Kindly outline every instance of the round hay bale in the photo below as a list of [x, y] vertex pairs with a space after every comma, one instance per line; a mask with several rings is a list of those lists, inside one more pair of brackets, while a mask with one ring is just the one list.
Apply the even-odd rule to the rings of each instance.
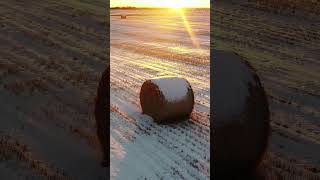
[[109, 97], [110, 91], [110, 66], [108, 66], [103, 73], [98, 87], [97, 92], [95, 106], [95, 115], [97, 131], [97, 135], [101, 146], [101, 150], [103, 154], [103, 158], [102, 163], [103, 166], [109, 166], [110, 154], [110, 147], [109, 149], [110, 140], [109, 136], [110, 132], [110, 115], [109, 117], [110, 103]]
[[190, 84], [187, 80], [183, 78], [173, 77], [161, 77], [159, 78], [151, 79], [144, 82], [141, 88], [140, 95], [140, 102], [142, 109], [143, 113], [148, 115], [152, 117], [156, 122], [161, 123], [168, 123], [186, 119], [189, 117], [193, 109], [194, 103], [194, 94]]
[[267, 147], [270, 125], [269, 111], [267, 99], [265, 92], [255, 71], [250, 65], [239, 56], [235, 54], [226, 52], [213, 50], [211, 63], [212, 61], [214, 66], [213, 77], [213, 93], [212, 98], [213, 117], [211, 123], [213, 126], [213, 144], [211, 147], [211, 152], [213, 156], [213, 173], [215, 178], [227, 177], [231, 175], [237, 176], [232, 178], [237, 178], [242, 175], [246, 176], [254, 173], [262, 159]]

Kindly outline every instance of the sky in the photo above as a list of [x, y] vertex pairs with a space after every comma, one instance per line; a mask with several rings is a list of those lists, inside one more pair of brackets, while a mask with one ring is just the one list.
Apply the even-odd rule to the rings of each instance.
[[185, 7], [200, 7], [209, 8], [210, 6], [210, 0], [111, 0], [110, 6], [113, 7], [124, 7], [128, 6], [139, 7], [167, 7], [172, 8]]

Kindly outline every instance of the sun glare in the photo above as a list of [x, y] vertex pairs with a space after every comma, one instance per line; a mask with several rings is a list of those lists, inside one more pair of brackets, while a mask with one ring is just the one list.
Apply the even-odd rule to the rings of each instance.
[[184, 7], [184, 3], [183, 3], [180, 1], [173, 1], [169, 3], [168, 1], [168, 3], [170, 8], [176, 9], [183, 8]]
[[165, 7], [175, 9], [179, 9], [189, 7], [193, 7], [197, 5], [195, 2], [196, 1], [190, 0], [160, 0], [156, 1], [152, 1], [154, 7]]
[[[131, 0], [131, 3], [127, 2], [130, 0], [122, 0], [118, 1], [114, 0], [111, 0], [111, 5], [112, 3], [114, 7], [116, 3], [117, 4], [121, 7], [122, 6], [123, 7], [132, 5], [135, 7], [154, 7], [169, 8], [173, 10], [173, 12], [178, 14], [181, 18], [187, 32], [193, 44], [196, 48], [200, 49], [200, 45], [193, 30], [191, 25], [190, 24], [185, 11], [186, 8], [199, 7], [204, 7], [203, 4], [208, 4], [209, 0], [159, 0], [155, 1], [151, 0]], [[119, 2], [117, 3], [114, 2]]]
[[136, 7], [151, 7], [170, 8], [174, 9], [185, 8], [189, 8], [204, 7], [209, 8], [210, 6], [210, 0], [111, 0], [110, 3], [111, 7], [125, 7], [129, 6]]

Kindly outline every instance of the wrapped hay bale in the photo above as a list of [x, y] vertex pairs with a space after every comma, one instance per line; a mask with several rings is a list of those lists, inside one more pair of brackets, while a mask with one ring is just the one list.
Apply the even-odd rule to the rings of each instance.
[[255, 71], [248, 63], [239, 56], [233, 53], [212, 50], [212, 60], [214, 68], [213, 75], [213, 91], [212, 98], [213, 118], [211, 122], [213, 126], [213, 144], [211, 147], [211, 151], [214, 167], [213, 172], [215, 179], [224, 178], [234, 175], [231, 179], [239, 179], [239, 177], [249, 175], [254, 173], [262, 159], [267, 146], [270, 126], [269, 111], [267, 99], [265, 92]]
[[144, 82], [141, 88], [140, 95], [140, 101], [143, 113], [153, 117], [154, 120], [159, 123], [167, 123], [185, 119], [190, 116], [194, 105], [194, 94], [192, 89], [188, 81], [182, 78], [174, 77], [162, 77], [148, 80]]

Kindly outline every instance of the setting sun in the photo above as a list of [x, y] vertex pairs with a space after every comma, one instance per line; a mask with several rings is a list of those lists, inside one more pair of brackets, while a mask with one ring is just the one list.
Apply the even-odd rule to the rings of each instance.
[[182, 3], [180, 2], [182, 1], [173, 1], [171, 4], [170, 6], [169, 4], [170, 8], [181, 8], [185, 5]]
[[210, 0], [153, 0], [155, 1], [149, 0], [111, 0], [111, 2], [110, 6], [113, 7], [125, 7], [129, 6], [134, 7], [153, 7], [168, 8], [172, 8], [176, 9], [181, 8], [209, 8], [210, 6]]
[[168, 0], [161, 0], [163, 1], [158, 1], [158, 6], [171, 8], [176, 9], [187, 7], [194, 7], [196, 4], [193, 2], [189, 0], [190, 1], [186, 0], [174, 0], [176, 1]]

